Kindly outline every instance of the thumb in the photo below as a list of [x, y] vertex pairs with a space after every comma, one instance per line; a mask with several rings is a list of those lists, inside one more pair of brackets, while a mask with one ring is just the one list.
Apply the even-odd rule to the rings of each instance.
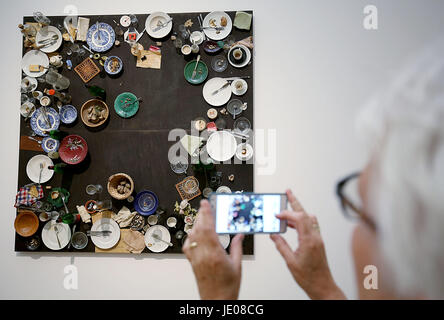
[[242, 234], [238, 234], [232, 239], [230, 247], [230, 256], [236, 269], [239, 270], [241, 269], [241, 265], [243, 252], [242, 243], [243, 243], [244, 235]]

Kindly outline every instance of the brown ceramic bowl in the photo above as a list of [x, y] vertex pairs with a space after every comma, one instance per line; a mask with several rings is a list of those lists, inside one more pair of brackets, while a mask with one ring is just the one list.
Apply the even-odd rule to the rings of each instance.
[[29, 237], [36, 233], [38, 229], [39, 225], [39, 220], [37, 216], [34, 212], [30, 211], [21, 211], [17, 216], [15, 220], [14, 225], [16, 232], [20, 235], [24, 237]]
[[[84, 124], [87, 126], [92, 128], [101, 126], [104, 122], [105, 123], [109, 116], [109, 109], [106, 103], [101, 100], [97, 99], [93, 99], [86, 101], [82, 106], [80, 112], [81, 118]], [[105, 108], [106, 112], [105, 113], [105, 119], [97, 123], [94, 123], [88, 120], [88, 108], [95, 105], [99, 105]]]
[[[126, 199], [133, 193], [134, 189], [134, 183], [131, 177], [128, 175], [124, 173], [118, 173], [109, 177], [107, 185], [107, 189], [110, 195], [114, 198], [118, 200], [122, 200]], [[117, 190], [117, 188], [122, 181], [127, 181], [131, 184], [130, 190], [129, 192], [122, 194], [120, 194]]]

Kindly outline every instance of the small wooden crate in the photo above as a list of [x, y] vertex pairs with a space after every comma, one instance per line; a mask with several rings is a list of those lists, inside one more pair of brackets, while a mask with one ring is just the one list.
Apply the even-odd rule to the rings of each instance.
[[90, 57], [88, 57], [73, 69], [76, 71], [76, 72], [84, 82], [84, 84], [88, 82], [98, 74], [100, 73], [100, 70]]

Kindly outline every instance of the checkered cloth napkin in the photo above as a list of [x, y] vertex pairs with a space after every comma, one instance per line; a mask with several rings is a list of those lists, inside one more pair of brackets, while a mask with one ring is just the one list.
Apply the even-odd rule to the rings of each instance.
[[[25, 186], [20, 188], [16, 196], [16, 201], [14, 206], [17, 207], [21, 205], [28, 206], [30, 206], [40, 199], [44, 197], [43, 188], [41, 185], [34, 185], [30, 186]], [[35, 189], [33, 193], [32, 191], [31, 193], [31, 188], [35, 188], [37, 192], [38, 196], [36, 198], [35, 195]]]

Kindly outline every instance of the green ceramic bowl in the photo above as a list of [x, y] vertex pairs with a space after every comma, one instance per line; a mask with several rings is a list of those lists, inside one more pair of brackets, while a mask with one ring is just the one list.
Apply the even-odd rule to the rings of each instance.
[[124, 92], [117, 96], [115, 100], [114, 105], [115, 110], [118, 115], [124, 118], [128, 118], [133, 116], [134, 115], [135, 115], [138, 110], [139, 106], [139, 101], [137, 101], [137, 97], [133, 94], [129, 92]]
[[[197, 68], [196, 65], [197, 60], [193, 60], [189, 62], [185, 66], [184, 70], [184, 74], [185, 78], [189, 83], [194, 84], [199, 84], [203, 83], [206, 79], [208, 75], [208, 69], [206, 65], [203, 61], [200, 60], [197, 66]], [[194, 79], [192, 76], [195, 66], [196, 68], [196, 72]]]

